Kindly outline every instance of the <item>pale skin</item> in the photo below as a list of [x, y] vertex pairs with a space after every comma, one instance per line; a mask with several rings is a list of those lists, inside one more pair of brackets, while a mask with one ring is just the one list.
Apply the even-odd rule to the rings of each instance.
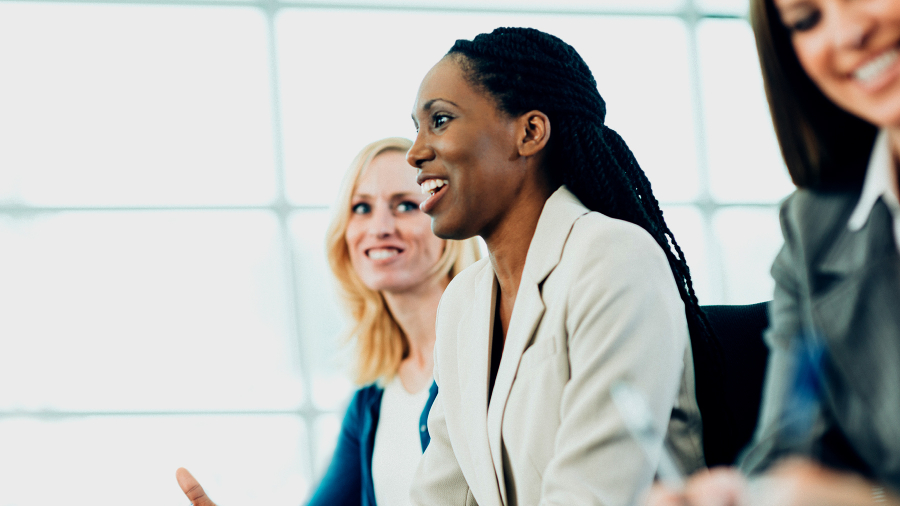
[[774, 0], [783, 23], [791, 33], [791, 39], [800, 64], [816, 85], [838, 106], [871, 123], [888, 131], [896, 167], [900, 156], [900, 60], [889, 61], [885, 69], [866, 68], [877, 60], [890, 57], [900, 41], [900, 4], [892, 0], [869, 0], [854, 2], [835, 0]]
[[[826, 96], [841, 108], [887, 131], [892, 148], [895, 173], [900, 165], [900, 60], [896, 54], [900, 39], [900, 2], [893, 0], [773, 0], [781, 21], [790, 33], [791, 41], [801, 67]], [[855, 474], [828, 469], [808, 460], [793, 458], [781, 463], [763, 476], [749, 480], [735, 468], [719, 468], [693, 475], [683, 490], [675, 490], [658, 485], [651, 490], [644, 503], [649, 506], [742, 506], [746, 505], [799, 506], [848, 506], [882, 504], [900, 506], [900, 498], [895, 493]]]
[[[381, 291], [394, 318], [408, 340], [409, 352], [396, 373], [405, 389], [412, 394], [430, 386], [432, 379], [436, 313], [441, 296], [449, 281], [448, 276], [428, 277], [430, 270], [439, 260], [445, 243], [431, 232], [430, 219], [417, 208], [425, 198], [413, 178], [414, 172], [407, 164], [403, 152], [390, 151], [378, 155], [360, 178], [351, 201], [353, 211], [345, 235], [352, 265], [362, 281], [371, 289]], [[368, 251], [396, 249], [402, 253], [386, 259], [373, 259], [368, 256]]]
[[[388, 151], [375, 157], [358, 182], [351, 200], [352, 212], [345, 236], [354, 270], [367, 287], [381, 292], [395, 320], [407, 337], [409, 348], [397, 371], [402, 387], [413, 394], [429, 387], [433, 378], [433, 353], [435, 338], [435, 321], [440, 298], [449, 281], [449, 276], [428, 276], [442, 254], [444, 242], [431, 233], [430, 218], [419, 211], [418, 206], [425, 198], [413, 178], [414, 171], [407, 164], [402, 152]], [[175, 471], [178, 484], [194, 506], [215, 506], [195, 478], [184, 467]], [[372, 252], [398, 251], [395, 255], [382, 258], [370, 256]]]

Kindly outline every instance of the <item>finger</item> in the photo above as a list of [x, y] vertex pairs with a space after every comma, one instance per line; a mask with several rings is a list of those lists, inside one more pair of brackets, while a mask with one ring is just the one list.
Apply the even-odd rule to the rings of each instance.
[[681, 492], [676, 491], [660, 484], [655, 484], [646, 494], [641, 504], [645, 506], [683, 506], [685, 504], [685, 499]]
[[688, 503], [697, 506], [734, 506], [746, 504], [745, 495], [746, 481], [738, 471], [732, 468], [718, 467], [705, 472], [698, 473], [688, 481], [685, 493]]
[[191, 502], [193, 506], [216, 506], [206, 495], [203, 489], [197, 480], [184, 468], [179, 468], [176, 472], [176, 478], [182, 490]]

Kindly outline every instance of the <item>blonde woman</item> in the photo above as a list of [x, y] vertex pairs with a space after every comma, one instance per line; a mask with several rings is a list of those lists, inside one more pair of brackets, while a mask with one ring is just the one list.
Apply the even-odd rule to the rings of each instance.
[[[393, 506], [409, 504], [409, 492], [415, 470], [430, 439], [426, 424], [428, 413], [437, 393], [432, 371], [436, 312], [442, 293], [453, 277], [481, 256], [475, 239], [460, 241], [438, 239], [431, 231], [431, 219], [418, 208], [425, 197], [416, 181], [416, 170], [406, 162], [406, 154], [413, 142], [402, 138], [388, 138], [371, 143], [362, 149], [351, 164], [341, 186], [326, 237], [327, 256], [352, 322], [347, 338], [356, 345], [355, 381], [362, 386], [355, 394], [347, 409], [331, 464], [308, 504], [312, 506]], [[215, 506], [189, 472], [181, 467], [176, 474], [179, 484], [194, 506]]]
[[[437, 392], [432, 373], [437, 305], [451, 279], [480, 257], [477, 240], [453, 241], [440, 239], [431, 232], [431, 219], [418, 209], [425, 197], [416, 181], [416, 170], [406, 162], [406, 154], [413, 142], [396, 136], [371, 143], [362, 149], [350, 165], [335, 203], [325, 242], [329, 262], [352, 322], [346, 337], [356, 345], [356, 382], [364, 386], [356, 391], [348, 407], [330, 466], [308, 504], [312, 506], [394, 506], [408, 504], [413, 474], [430, 440], [426, 420]], [[215, 506], [191, 474], [183, 467], [175, 473], [179, 484], [194, 506]]]
[[331, 465], [311, 500], [310, 505], [394, 505], [407, 504], [412, 476], [429, 439], [424, 420], [437, 392], [432, 376], [435, 318], [439, 300], [451, 278], [478, 258], [478, 247], [475, 241], [445, 241], [432, 234], [430, 218], [418, 209], [425, 198], [415, 180], [416, 172], [404, 159], [411, 142], [401, 138], [389, 138], [369, 144], [358, 154], [345, 176], [326, 237], [327, 256], [352, 322], [348, 337], [356, 346], [356, 382], [364, 386], [356, 392], [346, 413]]

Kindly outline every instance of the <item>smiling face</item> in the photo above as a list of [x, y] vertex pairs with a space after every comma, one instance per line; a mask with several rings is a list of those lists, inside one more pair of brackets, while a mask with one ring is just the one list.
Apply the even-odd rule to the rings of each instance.
[[418, 181], [428, 197], [420, 208], [432, 218], [432, 228], [435, 234], [443, 238], [462, 239], [478, 235], [487, 239], [513, 211], [527, 176], [517, 150], [516, 132], [520, 125], [518, 121], [499, 110], [491, 97], [468, 82], [456, 58], [451, 56], [443, 59], [429, 71], [421, 84], [412, 113], [418, 132], [414, 145], [407, 154], [407, 162], [419, 169]]
[[445, 243], [431, 232], [429, 217], [419, 211], [419, 205], [425, 198], [415, 181], [413, 169], [406, 163], [403, 152], [392, 150], [381, 153], [375, 157], [360, 177], [351, 198], [351, 214], [345, 234], [351, 264], [363, 283], [372, 290], [392, 292], [403, 292], [417, 289], [432, 281], [429, 276], [442, 254]]
[[893, 0], [773, 0], [782, 20], [789, 32], [793, 46], [802, 67], [824, 94], [840, 107], [855, 115], [880, 127], [900, 127], [900, 2]]

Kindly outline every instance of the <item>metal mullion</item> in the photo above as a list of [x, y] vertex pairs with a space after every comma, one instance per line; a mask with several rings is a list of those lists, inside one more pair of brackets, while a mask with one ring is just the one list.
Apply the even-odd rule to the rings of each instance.
[[[715, 238], [713, 226], [713, 217], [718, 206], [712, 198], [710, 189], [711, 185], [711, 173], [707, 153], [705, 119], [703, 112], [703, 100], [698, 33], [698, 26], [701, 16], [692, 0], [685, 0], [685, 9], [684, 18], [688, 31], [688, 48], [690, 59], [690, 73], [696, 141], [698, 182], [700, 187], [698, 198], [695, 202], [695, 207], [700, 211], [705, 242], [707, 246], [707, 256], [710, 263], [708, 271], [713, 293], [708, 294], [708, 299], [722, 300], [724, 293], [724, 269], [721, 257], [721, 251]], [[699, 298], [704, 294], [697, 294]]]
[[[282, 240], [283, 253], [285, 257], [285, 279], [289, 280], [288, 301], [291, 317], [290, 326], [297, 352], [297, 358], [304, 389], [304, 401], [300, 410], [296, 412], [303, 420], [306, 426], [308, 450], [306, 454], [310, 476], [306, 476], [312, 481], [316, 458], [316, 440], [314, 420], [322, 413], [315, 406], [313, 400], [311, 364], [307, 357], [304, 337], [301, 333], [300, 297], [298, 291], [299, 279], [293, 239], [290, 229], [290, 215], [302, 207], [290, 205], [287, 194], [286, 171], [284, 160], [284, 141], [280, 86], [280, 74], [276, 28], [276, 18], [281, 8], [277, 0], [266, 0], [263, 5], [266, 16], [269, 54], [270, 83], [272, 92], [273, 148], [275, 152], [276, 190], [276, 206]], [[303, 206], [302, 209], [323, 210], [328, 206]]]

